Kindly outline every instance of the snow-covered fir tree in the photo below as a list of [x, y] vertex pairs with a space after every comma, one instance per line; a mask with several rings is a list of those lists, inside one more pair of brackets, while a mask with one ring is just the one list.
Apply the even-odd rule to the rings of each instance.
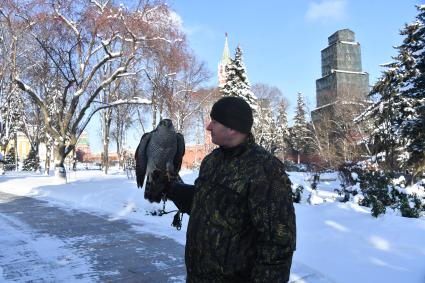
[[393, 171], [399, 168], [398, 156], [403, 152], [406, 141], [402, 139], [400, 129], [401, 117], [400, 113], [403, 99], [400, 93], [400, 82], [397, 78], [401, 78], [401, 67], [399, 62], [393, 62], [383, 66], [387, 67], [379, 81], [374, 85], [369, 95], [372, 100], [376, 100], [362, 115], [362, 119], [368, 119], [371, 127], [370, 132], [370, 136], [373, 154], [379, 158], [379, 162], [386, 169]]
[[424, 169], [425, 165], [425, 88], [424, 78], [425, 70], [425, 47], [424, 15], [425, 5], [418, 6], [419, 13], [415, 22], [405, 25], [400, 34], [404, 36], [403, 43], [396, 48], [398, 52], [397, 56], [393, 57], [394, 62], [384, 65], [386, 69], [381, 78], [372, 89], [370, 96], [377, 96], [377, 101], [362, 114], [363, 118], [372, 120], [374, 128], [371, 133], [373, 147], [377, 156], [384, 156], [382, 162], [390, 171], [413, 168], [416, 173]]
[[226, 73], [227, 75], [226, 82], [220, 89], [223, 96], [236, 96], [244, 98], [254, 111], [254, 126], [258, 117], [256, 112], [259, 110], [257, 98], [252, 91], [247, 75], [245, 66], [243, 62], [241, 46], [237, 46], [235, 53], [235, 59], [230, 59], [230, 63], [226, 67]]
[[10, 171], [15, 170], [16, 166], [16, 155], [15, 148], [13, 147], [11, 147], [7, 153], [4, 160], [5, 162], [4, 167], [5, 171]]
[[0, 113], [2, 122], [2, 126], [0, 136], [0, 143], [3, 147], [7, 147], [9, 143], [14, 137], [16, 133], [22, 126], [22, 121], [23, 111], [24, 107], [22, 98], [17, 91], [12, 91], [12, 92], [2, 95], [0, 102]]
[[37, 152], [34, 148], [31, 148], [27, 158], [25, 160], [24, 158], [22, 170], [25, 171], [36, 171], [40, 169], [40, 161]]
[[425, 170], [425, 5], [417, 6], [419, 12], [414, 22], [405, 26], [400, 34], [405, 36], [403, 43], [399, 48], [399, 54], [397, 58], [404, 66], [405, 80], [402, 84], [402, 95], [404, 99], [403, 106], [401, 110], [403, 121], [401, 125], [402, 135], [407, 139], [407, 152], [406, 157], [407, 165], [413, 168], [416, 174]]
[[278, 108], [278, 112], [276, 122], [276, 143], [277, 151], [284, 159], [285, 152], [287, 148], [289, 139], [290, 137], [288, 126], [286, 107], [286, 103], [282, 100], [280, 100]]
[[260, 99], [259, 102], [260, 107], [257, 113], [258, 115], [258, 127], [255, 128], [255, 135], [257, 142], [267, 150], [273, 153], [276, 148], [276, 124], [273, 115], [272, 106], [271, 108], [270, 100], [266, 99]]
[[306, 107], [302, 93], [299, 92], [298, 95], [297, 100], [296, 113], [294, 119], [294, 125], [291, 129], [291, 144], [293, 149], [297, 154], [298, 163], [300, 163], [300, 154], [307, 150], [309, 138], [310, 138], [309, 131], [306, 119]]

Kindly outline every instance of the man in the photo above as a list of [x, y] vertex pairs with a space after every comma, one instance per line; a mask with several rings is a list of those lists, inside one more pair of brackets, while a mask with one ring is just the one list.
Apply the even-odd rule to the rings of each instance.
[[167, 197], [172, 200], [181, 211], [190, 214], [187, 235], [185, 258], [187, 270], [187, 282], [288, 282], [292, 258], [296, 243], [296, 234], [295, 219], [290, 182], [280, 161], [254, 142], [251, 132], [253, 117], [251, 107], [242, 98], [232, 97], [224, 97], [214, 104], [210, 115], [212, 120], [206, 129], [211, 132], [212, 142], [220, 146], [202, 160], [199, 175], [194, 185], [173, 183], [167, 191]]

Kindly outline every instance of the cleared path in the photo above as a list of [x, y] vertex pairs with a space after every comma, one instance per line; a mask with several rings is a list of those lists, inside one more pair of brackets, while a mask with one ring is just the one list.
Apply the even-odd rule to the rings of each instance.
[[132, 229], [132, 225], [124, 220], [111, 220], [106, 216], [95, 215], [75, 210], [65, 210], [51, 205], [44, 201], [26, 197], [17, 196], [0, 192], [0, 282], [7, 282], [184, 282], [186, 276], [184, 262], [184, 247], [171, 239], [163, 238], [148, 234], [141, 234]]

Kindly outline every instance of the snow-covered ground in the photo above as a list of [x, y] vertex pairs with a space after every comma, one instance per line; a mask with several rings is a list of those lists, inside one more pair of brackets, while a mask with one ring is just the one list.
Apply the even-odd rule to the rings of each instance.
[[[306, 199], [310, 192], [310, 180], [312, 176], [307, 173], [290, 173], [290, 177], [295, 187], [300, 184], [305, 187], [302, 204], [295, 204], [297, 223], [297, 249], [295, 253], [291, 279], [297, 282], [338, 282], [342, 283], [393, 282], [425, 283], [425, 217], [417, 219], [403, 218], [397, 213], [387, 209], [387, 214], [374, 218], [370, 214], [370, 210], [351, 202], [345, 203], [338, 202], [334, 189], [340, 188], [336, 173], [323, 174], [313, 201], [316, 205], [305, 204]], [[174, 212], [163, 216], [152, 216], [149, 212], [162, 208], [162, 204], [152, 204], [143, 199], [143, 190], [137, 188], [134, 180], [129, 180], [124, 173], [116, 171], [104, 176], [100, 171], [78, 171], [69, 173], [68, 184], [56, 184], [54, 178], [35, 174], [9, 173], [0, 177], [0, 191], [20, 195], [46, 200], [55, 205], [68, 209], [79, 209], [96, 213], [108, 214], [115, 218], [120, 218], [143, 225], [137, 225], [138, 230], [172, 238], [181, 244], [185, 244], [185, 231], [187, 226], [188, 216], [184, 214], [182, 230], [178, 231], [170, 225]], [[197, 175], [197, 171], [181, 171], [182, 178], [187, 183], [192, 183]], [[0, 230], [3, 235], [19, 236], [7, 225], [0, 220]], [[306, 274], [306, 270], [316, 272], [315, 278], [301, 278]], [[55, 240], [44, 239], [42, 244], [56, 246]], [[167, 201], [166, 210], [174, 210], [175, 206]], [[13, 249], [9, 249], [7, 256], [13, 257]], [[40, 241], [33, 241], [34, 246], [40, 245]], [[63, 252], [57, 248], [58, 253]], [[0, 282], [2, 277], [0, 269]]]

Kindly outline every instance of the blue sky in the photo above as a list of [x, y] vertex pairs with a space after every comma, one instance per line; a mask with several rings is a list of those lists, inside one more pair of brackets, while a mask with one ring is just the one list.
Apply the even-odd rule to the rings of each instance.
[[297, 92], [303, 92], [311, 110], [316, 106], [315, 89], [315, 80], [321, 77], [321, 50], [327, 47], [328, 37], [337, 30], [347, 28], [355, 32], [356, 39], [361, 45], [363, 71], [369, 72], [370, 85], [377, 81], [383, 68], [378, 65], [391, 61], [396, 52], [392, 47], [401, 43], [400, 29], [406, 23], [412, 22], [417, 14], [416, 4], [425, 4], [424, 0], [302, 0], [295, 1], [279, 0], [251, 1], [247, 0], [221, 1], [172, 0], [168, 3], [180, 17], [191, 46], [198, 58], [206, 62], [209, 68], [215, 75], [209, 84], [217, 84], [217, 65], [222, 55], [225, 31], [229, 34], [229, 45], [232, 56], [239, 43], [244, 53], [244, 59], [250, 83], [265, 83], [279, 88], [290, 103], [288, 115], [293, 116]]

